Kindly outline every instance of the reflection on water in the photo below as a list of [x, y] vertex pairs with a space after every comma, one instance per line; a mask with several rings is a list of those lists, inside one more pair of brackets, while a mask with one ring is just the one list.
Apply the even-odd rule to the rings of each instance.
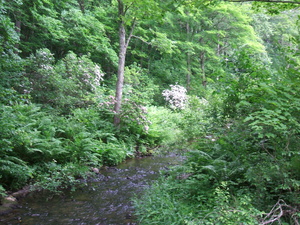
[[63, 225], [68, 224], [87, 225], [132, 224], [136, 224], [133, 214], [133, 207], [130, 201], [133, 196], [141, 194], [144, 188], [148, 186], [154, 180], [159, 176], [159, 171], [164, 170], [170, 166], [178, 163], [182, 158], [175, 154], [164, 156], [158, 156], [130, 159], [118, 166], [101, 170], [97, 178], [85, 187], [71, 193], [67, 193], [62, 197], [55, 197], [47, 201], [47, 196], [40, 194], [35, 194], [25, 198], [20, 201], [20, 208], [16, 209], [10, 214], [0, 217], [0, 224], [49, 225]]

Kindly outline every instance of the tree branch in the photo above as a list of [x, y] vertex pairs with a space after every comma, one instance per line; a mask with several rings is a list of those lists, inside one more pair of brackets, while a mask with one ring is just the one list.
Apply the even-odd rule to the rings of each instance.
[[131, 37], [132, 39], [133, 33], [133, 32], [135, 28], [137, 21], [136, 20], [136, 16], [133, 20], [129, 35], [128, 36], [126, 43], [125, 47], [126, 45], [126, 49], [127, 48], [129, 44]]
[[134, 3], [133, 1], [130, 5], [126, 6], [125, 5], [124, 16], [127, 12], [131, 7]]
[[[299, 219], [297, 215], [298, 212], [299, 214], [299, 210], [298, 209], [286, 204], [283, 200], [279, 199], [277, 203], [275, 204], [271, 210], [264, 218], [260, 223], [262, 225], [272, 224], [276, 221], [280, 223], [281, 218], [284, 216], [289, 216], [295, 221], [295, 225], [299, 225], [298, 220]], [[285, 208], [287, 209], [284, 209]]]
[[295, 1], [287, 0], [289, 1], [281, 0], [226, 0], [224, 1], [233, 2], [258, 2], [273, 3], [277, 3], [292, 4], [300, 4], [300, 1]]
[[142, 42], [148, 44], [146, 45], [151, 45], [151, 42], [148, 42], [142, 38], [138, 36], [132, 35], [132, 37], [133, 37], [142, 41]]

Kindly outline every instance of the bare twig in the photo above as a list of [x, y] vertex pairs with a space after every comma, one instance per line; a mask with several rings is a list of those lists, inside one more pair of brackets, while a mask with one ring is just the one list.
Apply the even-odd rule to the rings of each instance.
[[[275, 222], [276, 221], [280, 223], [281, 216], [282, 217], [288, 215], [294, 220], [295, 224], [295, 225], [299, 225], [298, 219], [299, 219], [297, 215], [295, 214], [300, 211], [299, 210], [291, 206], [286, 204], [283, 199], [279, 199], [276, 204], [275, 204], [271, 210], [264, 218], [261, 222], [260, 224], [262, 225], [271, 224]], [[286, 209], [283, 208], [288, 208]]]

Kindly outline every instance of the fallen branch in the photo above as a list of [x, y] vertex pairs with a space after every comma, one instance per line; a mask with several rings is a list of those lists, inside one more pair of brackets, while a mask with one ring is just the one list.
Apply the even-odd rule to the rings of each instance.
[[299, 210], [298, 209], [286, 204], [283, 199], [279, 199], [268, 214], [264, 217], [260, 224], [262, 225], [271, 224], [275, 222], [276, 221], [280, 223], [280, 219], [284, 216], [289, 216], [294, 220], [294, 224], [297, 225], [299, 225], [298, 219], [299, 219], [297, 215], [295, 214], [299, 212]]

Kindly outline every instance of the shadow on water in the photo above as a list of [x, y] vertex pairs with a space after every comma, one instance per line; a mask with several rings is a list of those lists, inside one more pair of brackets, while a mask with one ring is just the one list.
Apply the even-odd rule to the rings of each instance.
[[111, 225], [116, 224], [129, 225], [137, 224], [133, 215], [134, 210], [131, 201], [132, 196], [139, 196], [145, 188], [149, 186], [151, 182], [157, 179], [160, 171], [168, 169], [171, 166], [177, 164], [184, 158], [176, 153], [171, 154], [131, 159], [128, 160], [116, 167], [111, 167], [101, 170], [96, 179], [88, 183], [87, 187], [81, 188], [74, 192], [68, 192], [62, 197], [57, 196], [47, 201], [48, 196], [41, 194], [32, 194], [20, 201], [20, 207], [7, 215], [0, 217], [0, 223], [8, 225], [12, 224], [37, 225], [63, 225], [67, 224], [82, 225]]

